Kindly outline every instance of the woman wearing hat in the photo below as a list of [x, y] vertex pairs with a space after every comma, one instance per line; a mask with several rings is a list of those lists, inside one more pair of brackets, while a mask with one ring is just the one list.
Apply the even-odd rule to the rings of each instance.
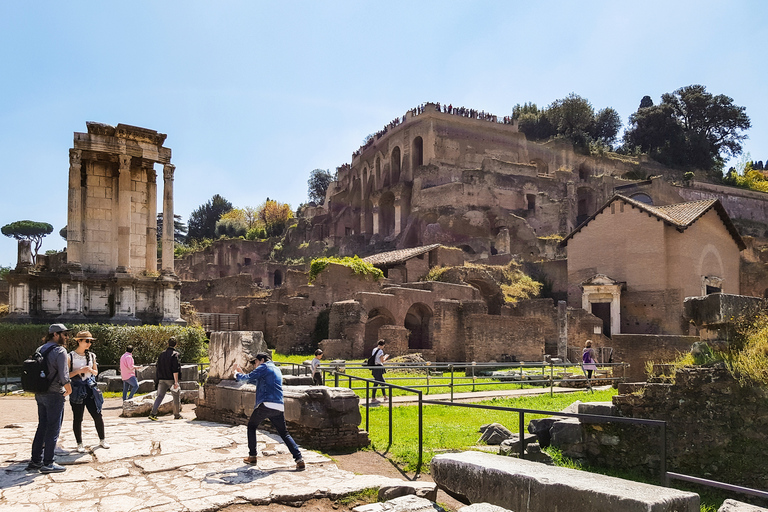
[[101, 411], [104, 399], [102, 393], [97, 387], [95, 378], [98, 373], [98, 368], [95, 355], [90, 350], [91, 344], [94, 339], [89, 331], [79, 331], [74, 339], [78, 346], [69, 353], [69, 374], [72, 385], [72, 394], [69, 399], [73, 413], [73, 429], [77, 444], [78, 453], [84, 453], [85, 449], [83, 445], [81, 428], [85, 409], [87, 408], [94, 421], [100, 441], [99, 445], [103, 448], [110, 448], [105, 439], [105, 430]]

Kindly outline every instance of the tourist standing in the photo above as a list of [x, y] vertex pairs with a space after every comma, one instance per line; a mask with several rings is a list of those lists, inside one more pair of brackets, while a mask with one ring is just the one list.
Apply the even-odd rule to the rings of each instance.
[[582, 352], [582, 366], [583, 370], [587, 373], [587, 379], [591, 380], [593, 372], [596, 368], [596, 362], [594, 350], [592, 348], [592, 340], [587, 340], [584, 348]]
[[38, 411], [38, 426], [33, 440], [31, 452], [31, 459], [27, 467], [28, 470], [38, 470], [43, 473], [52, 473], [63, 472], [66, 468], [54, 463], [54, 454], [60, 431], [63, 418], [65, 397], [72, 392], [69, 375], [67, 369], [67, 353], [64, 346], [69, 335], [69, 331], [64, 324], [51, 324], [48, 333], [42, 341], [46, 342], [37, 350], [42, 354], [47, 367], [47, 374], [50, 385], [46, 392], [34, 393]]
[[372, 352], [372, 356], [374, 359], [374, 365], [371, 370], [375, 382], [372, 391], [372, 399], [375, 399], [376, 395], [377, 387], [381, 387], [381, 393], [383, 398], [387, 397], [385, 382], [383, 375], [386, 371], [384, 367], [384, 363], [389, 357], [389, 355], [385, 354], [383, 349], [386, 342], [382, 339], [378, 341], [377, 345]]
[[257, 444], [256, 431], [261, 422], [268, 418], [276, 430], [292, 455], [296, 463], [296, 470], [305, 470], [305, 463], [298, 446], [287, 430], [284, 414], [284, 402], [282, 386], [282, 374], [270, 359], [269, 353], [258, 353], [255, 359], [255, 367], [249, 374], [243, 374], [239, 366], [235, 367], [235, 378], [239, 381], [246, 381], [257, 386], [256, 391], [255, 405], [247, 426], [247, 434], [249, 450], [249, 456], [243, 459], [245, 463], [252, 465], [257, 464]]
[[89, 331], [79, 331], [74, 338], [78, 346], [69, 353], [69, 376], [71, 380], [72, 391], [70, 402], [73, 414], [73, 429], [77, 444], [78, 453], [84, 453], [85, 449], [82, 440], [82, 423], [86, 407], [93, 420], [99, 439], [99, 446], [106, 449], [111, 448], [105, 439], [105, 429], [101, 412], [104, 400], [103, 395], [97, 386], [95, 377], [99, 374], [95, 354], [89, 350], [94, 339]]
[[181, 370], [180, 357], [179, 351], [175, 350], [177, 342], [175, 337], [171, 337], [168, 342], [168, 348], [159, 355], [156, 369], [157, 397], [155, 401], [151, 412], [149, 416], [150, 420], [156, 421], [159, 408], [167, 391], [170, 390], [173, 398], [173, 411], [175, 419], [180, 419], [181, 415], [179, 378]]
[[136, 375], [136, 370], [140, 368], [134, 366], [134, 360], [132, 355], [133, 347], [131, 344], [126, 347], [126, 352], [121, 356], [120, 363], [120, 367], [121, 377], [123, 381], [123, 402], [127, 399], [131, 399], [138, 390], [139, 387]]
[[320, 363], [323, 356], [323, 350], [319, 349], [315, 351], [315, 356], [310, 363], [313, 381], [313, 385], [322, 386], [323, 384], [323, 374], [320, 368]]

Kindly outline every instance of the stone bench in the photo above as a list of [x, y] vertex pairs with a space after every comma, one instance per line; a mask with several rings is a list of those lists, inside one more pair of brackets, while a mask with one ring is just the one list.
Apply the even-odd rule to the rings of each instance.
[[437, 455], [431, 461], [431, 473], [438, 486], [450, 494], [469, 503], [485, 502], [516, 511], [539, 512], [563, 511], [616, 512], [700, 512], [699, 496], [693, 493], [576, 470], [550, 466], [530, 461], [479, 452], [463, 452]]

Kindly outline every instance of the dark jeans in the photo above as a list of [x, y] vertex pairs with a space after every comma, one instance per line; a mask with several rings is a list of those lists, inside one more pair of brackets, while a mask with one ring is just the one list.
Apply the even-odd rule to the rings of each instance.
[[38, 427], [32, 444], [31, 461], [35, 463], [42, 463], [46, 466], [54, 462], [54, 453], [60, 432], [63, 416], [65, 399], [63, 395], [59, 393], [36, 393], [35, 398], [38, 409]]
[[373, 378], [376, 382], [374, 384], [372, 391], [372, 398], [375, 398], [376, 394], [377, 387], [381, 387], [381, 393], [383, 397], [386, 397], [386, 386], [384, 385], [385, 381], [383, 375], [386, 369], [382, 368], [375, 368], [371, 370], [372, 372]]
[[[138, 390], [139, 387], [136, 376], [132, 376], [125, 380], [123, 380], [123, 402], [127, 399], [131, 399]], [[130, 389], [130, 394], [128, 393]]]
[[249, 456], [257, 456], [257, 447], [256, 432], [258, 427], [265, 419], [269, 419], [272, 425], [277, 431], [279, 435], [293, 456], [295, 461], [301, 460], [302, 456], [296, 443], [290, 435], [287, 430], [284, 416], [284, 412], [266, 407], [263, 403], [253, 410], [247, 426], [247, 434], [249, 449]]
[[73, 413], [73, 429], [76, 440], [78, 444], [82, 444], [82, 423], [84, 415], [84, 410], [87, 408], [94, 421], [95, 426], [99, 439], [101, 440], [105, 439], [105, 433], [104, 424], [101, 412], [99, 412], [94, 400], [93, 396], [90, 392], [82, 404], [70, 403]]
[[170, 390], [173, 400], [173, 409], [174, 417], [178, 418], [180, 415], [180, 389], [174, 391], [172, 388], [174, 384], [173, 378], [168, 380], [160, 380], [157, 387], [157, 397], [154, 403], [151, 413], [152, 416], [156, 416], [165, 396], [166, 392]]
[[320, 386], [324, 385], [323, 384], [323, 377], [322, 372], [318, 373], [313, 374], [313, 385]]

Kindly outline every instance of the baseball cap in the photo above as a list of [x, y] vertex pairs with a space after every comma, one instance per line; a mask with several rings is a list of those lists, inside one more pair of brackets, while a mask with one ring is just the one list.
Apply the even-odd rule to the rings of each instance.
[[67, 332], [71, 330], [67, 328], [64, 324], [57, 323], [59, 324], [54, 324], [50, 325], [48, 333], [50, 334], [62, 332]]

